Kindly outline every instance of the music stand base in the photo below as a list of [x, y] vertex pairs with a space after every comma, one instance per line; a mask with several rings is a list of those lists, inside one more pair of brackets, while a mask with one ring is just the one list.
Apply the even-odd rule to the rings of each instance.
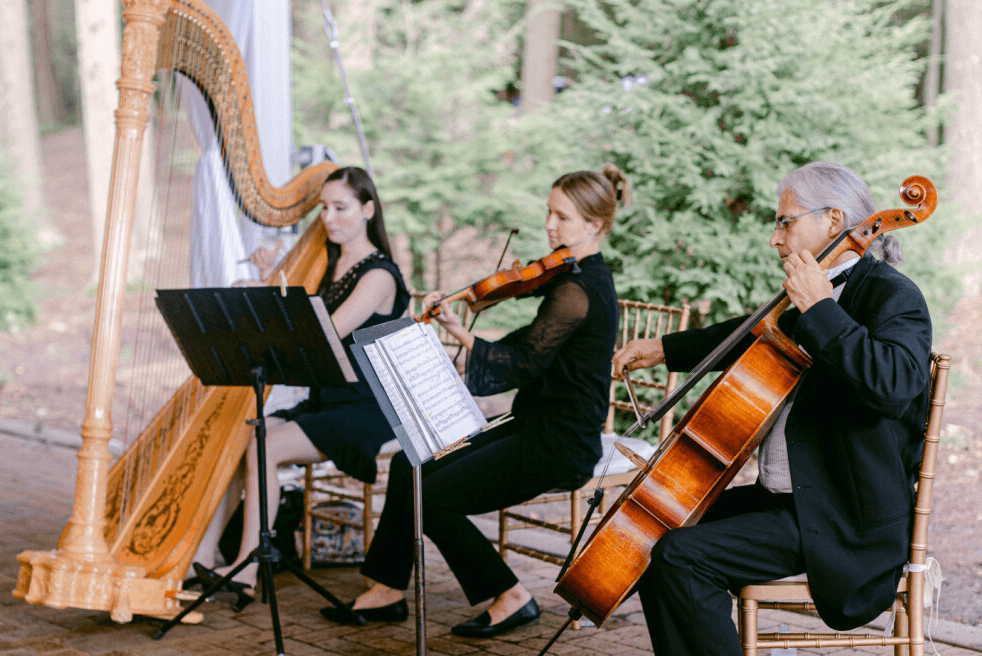
[[[272, 542], [273, 532], [269, 530], [266, 479], [266, 475], [259, 475], [258, 480], [260, 523], [259, 545], [237, 566], [203, 592], [201, 596], [152, 635], [158, 641], [174, 626], [216, 592], [220, 590], [250, 563], [259, 562], [259, 578], [262, 582], [263, 601], [268, 603], [272, 621], [276, 648], [278, 656], [284, 656], [284, 649], [273, 578], [273, 566], [280, 562], [304, 583], [344, 612], [349, 614], [353, 623], [361, 624], [360, 617], [345, 604], [304, 572], [295, 563], [283, 558]], [[255, 427], [257, 451], [257, 471], [262, 472], [267, 471], [265, 443], [266, 433], [263, 399], [266, 385], [266, 376], [262, 366], [257, 366], [252, 369], [253, 384], [257, 407], [257, 418], [246, 422]]]

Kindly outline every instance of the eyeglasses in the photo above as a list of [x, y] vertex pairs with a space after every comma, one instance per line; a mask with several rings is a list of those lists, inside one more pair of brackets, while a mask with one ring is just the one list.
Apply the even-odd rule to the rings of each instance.
[[828, 207], [824, 207], [807, 211], [798, 215], [786, 218], [777, 218], [775, 224], [775, 229], [782, 232], [786, 231], [788, 225], [793, 221], [809, 214], [831, 210], [832, 208]]

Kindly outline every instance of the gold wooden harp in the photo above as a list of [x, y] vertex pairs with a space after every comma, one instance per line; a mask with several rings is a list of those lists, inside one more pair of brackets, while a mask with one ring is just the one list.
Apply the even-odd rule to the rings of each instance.
[[[208, 8], [187, 0], [123, 0], [124, 28], [117, 127], [85, 413], [73, 511], [57, 549], [45, 552], [27, 551], [18, 556], [21, 566], [14, 597], [36, 604], [109, 611], [115, 621], [128, 622], [134, 614], [172, 616], [180, 611], [176, 597], [195, 551], [251, 436], [251, 429], [244, 423], [256, 413], [251, 388], [206, 387], [191, 376], [147, 425], [110, 470], [109, 440], [114, 434], [111, 413], [123, 322], [123, 305], [140, 159], [156, 71], [170, 68], [191, 79], [209, 101], [231, 189], [245, 216], [265, 226], [287, 226], [299, 221], [317, 204], [320, 189], [333, 164], [311, 166], [283, 187], [271, 186], [264, 172], [245, 67], [235, 42], [219, 18]], [[326, 233], [316, 220], [279, 266], [290, 285], [303, 285], [313, 294], [326, 269]]]

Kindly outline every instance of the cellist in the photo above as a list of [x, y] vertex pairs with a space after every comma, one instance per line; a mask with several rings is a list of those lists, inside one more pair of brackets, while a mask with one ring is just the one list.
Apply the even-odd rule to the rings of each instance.
[[[754, 484], [725, 490], [697, 525], [670, 530], [654, 545], [651, 564], [637, 585], [655, 654], [666, 656], [741, 654], [729, 590], [806, 572], [818, 613], [830, 628], [847, 631], [871, 620], [891, 604], [908, 555], [914, 493], [928, 403], [931, 321], [924, 298], [914, 283], [891, 266], [900, 261], [900, 244], [889, 234], [879, 249], [882, 259], [847, 251], [823, 270], [814, 257], [837, 236], [875, 212], [873, 197], [862, 179], [845, 166], [817, 161], [789, 173], [777, 186], [778, 210], [769, 245], [777, 250], [788, 278], [783, 283], [794, 308], [781, 317], [779, 325], [814, 361], [759, 448], [759, 477]], [[614, 355], [614, 367], [632, 370], [664, 362], [671, 371], [688, 371], [740, 324], [740, 318], [709, 327], [668, 335], [660, 339], [631, 341]], [[750, 336], [717, 366], [727, 367], [754, 337]]]

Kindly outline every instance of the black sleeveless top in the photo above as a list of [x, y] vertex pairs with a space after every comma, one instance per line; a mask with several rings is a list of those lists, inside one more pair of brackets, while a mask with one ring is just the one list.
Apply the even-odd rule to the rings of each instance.
[[[374, 251], [349, 269], [338, 281], [330, 281], [326, 275], [318, 288], [318, 295], [322, 297], [329, 314], [333, 314], [348, 298], [361, 278], [370, 271], [377, 269], [383, 269], [391, 274], [396, 284], [396, 292], [392, 311], [386, 314], [375, 313], [356, 329], [366, 328], [400, 318], [405, 313], [411, 298], [399, 268], [391, 258], [379, 251]], [[334, 388], [312, 388], [307, 411], [314, 411], [323, 406], [374, 398], [355, 360], [351, 355], [351, 346], [353, 342], [353, 335], [349, 334], [342, 341], [358, 376], [358, 382]], [[325, 394], [320, 394], [321, 389], [325, 390]]]

